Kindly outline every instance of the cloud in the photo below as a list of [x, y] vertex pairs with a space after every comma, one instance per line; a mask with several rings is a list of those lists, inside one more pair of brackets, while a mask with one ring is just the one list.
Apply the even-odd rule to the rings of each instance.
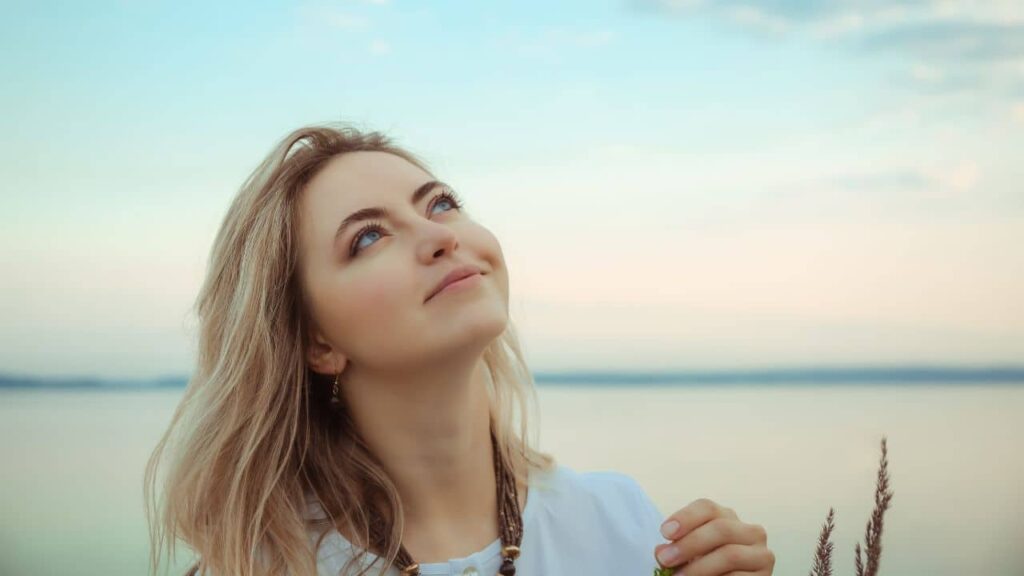
[[909, 169], [891, 169], [872, 172], [849, 173], [838, 175], [833, 178], [833, 183], [844, 189], [855, 191], [880, 191], [887, 192], [895, 190], [899, 191], [908, 190], [920, 190], [926, 188], [929, 184], [929, 180], [921, 171]]
[[847, 173], [835, 177], [833, 181], [842, 188], [854, 191], [869, 191], [881, 193], [900, 192], [908, 193], [915, 192], [928, 192], [934, 194], [966, 193], [974, 189], [979, 179], [979, 168], [977, 163], [971, 160], [963, 160], [952, 164], [921, 167], [906, 167]]
[[979, 170], [977, 164], [973, 162], [964, 162], [939, 172], [936, 180], [947, 189], [957, 192], [969, 192], [975, 188], [979, 178]]
[[325, 28], [349, 30], [366, 28], [370, 26], [370, 21], [368, 17], [345, 10], [336, 6], [322, 5], [303, 5], [298, 8], [300, 17], [307, 26], [313, 28]]
[[763, 214], [776, 214], [779, 219], [790, 219], [797, 225], [808, 222], [833, 221], [857, 221], [868, 223], [883, 220], [903, 219], [907, 222], [921, 223], [933, 218], [943, 221], [953, 218], [968, 218], [984, 212], [991, 215], [1008, 214], [1001, 207], [1004, 201], [1000, 176], [971, 158], [960, 158], [942, 162], [904, 161], [885, 166], [863, 165], [830, 167], [829, 172], [767, 183], [762, 186], [763, 195], [757, 199], [757, 211]]
[[[902, 53], [914, 61], [907, 71], [907, 80], [913, 86], [926, 91], [946, 90], [953, 91], [975, 88], [1013, 94], [1024, 91], [1024, 1], [991, 0], [981, 3], [962, 0], [842, 0], [830, 2], [811, 2], [787, 0], [634, 0], [635, 9], [675, 16], [710, 15], [767, 36], [800, 35], [824, 42], [843, 44], [867, 52]], [[958, 69], [954, 74], [946, 70], [954, 66]]]
[[834, 35], [917, 24], [925, 22], [961, 22], [967, 24], [1018, 25], [1024, 24], [1024, 7], [1018, 1], [990, 0], [983, 3], [962, 0], [844, 0], [821, 2], [787, 0], [634, 0], [631, 6], [640, 10], [687, 15], [699, 12], [712, 12], [756, 25], [766, 23], [772, 28], [784, 28], [788, 30], [809, 29], [819, 32], [831, 31]]
[[1017, 123], [1024, 124], [1024, 101], [1015, 103], [1012, 107], [1011, 112], [1013, 118]]
[[363, 28], [369, 26], [369, 19], [364, 16], [355, 15], [342, 12], [325, 12], [321, 15], [324, 17], [324, 23], [333, 27], [342, 29]]
[[935, 82], [940, 81], [945, 77], [942, 69], [935, 66], [920, 64], [914, 66], [911, 72], [912, 77], [917, 80], [923, 82]]
[[600, 48], [610, 44], [616, 39], [616, 33], [606, 29], [584, 30], [576, 30], [563, 27], [545, 27], [538, 33], [531, 30], [528, 34], [524, 34], [514, 29], [507, 31], [503, 42], [510, 45], [518, 52], [523, 55], [536, 56], [544, 56], [564, 52], [568, 50], [583, 50]]
[[338, 2], [330, 3], [318, 0], [312, 2], [297, 4], [295, 9], [300, 23], [305, 30], [332, 33], [336, 30], [362, 30], [372, 28], [373, 22], [367, 13], [378, 16], [390, 10], [390, 0], [345, 0]]
[[369, 44], [369, 49], [371, 53], [379, 55], [385, 55], [391, 53], [391, 48], [390, 44], [384, 41], [380, 40], [374, 40]]
[[903, 25], [880, 28], [867, 31], [862, 35], [861, 45], [868, 49], [883, 50], [901, 50], [922, 58], [935, 59], [955, 58], [977, 61], [990, 61], [1011, 60], [1024, 56], [1024, 23], [1009, 24], [982, 22], [930, 20], [926, 21], [909, 22]]

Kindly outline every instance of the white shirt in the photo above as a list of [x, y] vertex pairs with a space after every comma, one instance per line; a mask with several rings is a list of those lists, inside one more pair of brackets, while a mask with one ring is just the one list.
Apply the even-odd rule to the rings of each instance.
[[[515, 562], [517, 576], [547, 576], [581, 574], [605, 574], [619, 576], [650, 576], [658, 565], [654, 555], [655, 546], [666, 542], [659, 532], [664, 518], [642, 488], [631, 476], [615, 471], [577, 472], [556, 462], [556, 468], [546, 473], [531, 472], [523, 515], [523, 533], [519, 557]], [[422, 576], [495, 576], [502, 563], [500, 538], [486, 547], [467, 556], [437, 563], [419, 564]], [[318, 576], [339, 576], [341, 569], [351, 556], [353, 545], [332, 528], [317, 552]], [[312, 500], [309, 511], [319, 516], [323, 514], [318, 502]], [[378, 557], [369, 552], [363, 562], [367, 566]], [[392, 567], [385, 573], [389, 576], [400, 576], [399, 569]], [[380, 561], [370, 574], [376, 574], [384, 561]]]

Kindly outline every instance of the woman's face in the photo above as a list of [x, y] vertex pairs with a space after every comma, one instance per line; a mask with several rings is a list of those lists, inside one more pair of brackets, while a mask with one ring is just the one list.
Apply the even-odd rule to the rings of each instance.
[[[412, 194], [434, 178], [400, 156], [376, 151], [349, 153], [333, 158], [309, 183], [298, 199], [300, 268], [307, 306], [314, 322], [312, 344], [307, 357], [313, 370], [330, 375], [344, 368], [347, 361], [370, 370], [407, 370], [469, 349], [479, 352], [504, 331], [508, 321], [508, 276], [499, 242], [490, 231], [467, 216], [445, 192], [451, 190], [440, 182], [412, 201]], [[453, 290], [442, 292], [427, 300], [437, 284], [453, 269], [467, 265], [477, 267], [483, 275]], [[339, 230], [346, 218], [360, 210], [377, 207], [385, 209], [389, 215], [351, 222]]]

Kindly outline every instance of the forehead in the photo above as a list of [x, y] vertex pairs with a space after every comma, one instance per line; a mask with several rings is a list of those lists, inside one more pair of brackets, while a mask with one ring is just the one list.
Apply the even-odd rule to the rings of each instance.
[[396, 195], [407, 197], [418, 185], [430, 179], [430, 175], [408, 160], [387, 152], [369, 151], [358, 151], [344, 154], [333, 158], [307, 183], [305, 196], [310, 203], [317, 204], [322, 208], [324, 201], [350, 212], [373, 204], [367, 202], [385, 202]]

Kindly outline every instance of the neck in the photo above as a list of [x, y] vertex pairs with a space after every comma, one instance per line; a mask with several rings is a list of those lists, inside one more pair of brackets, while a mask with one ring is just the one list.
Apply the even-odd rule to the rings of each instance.
[[[429, 371], [422, 370], [414, 374], [370, 374], [354, 370], [346, 382], [344, 391], [355, 425], [398, 489], [405, 516], [403, 543], [418, 562], [442, 561], [478, 550], [499, 537], [497, 491], [490, 431], [490, 414], [487, 369], [479, 355], [469, 359], [442, 364], [434, 363]], [[520, 488], [520, 510], [525, 506], [525, 488]]]

